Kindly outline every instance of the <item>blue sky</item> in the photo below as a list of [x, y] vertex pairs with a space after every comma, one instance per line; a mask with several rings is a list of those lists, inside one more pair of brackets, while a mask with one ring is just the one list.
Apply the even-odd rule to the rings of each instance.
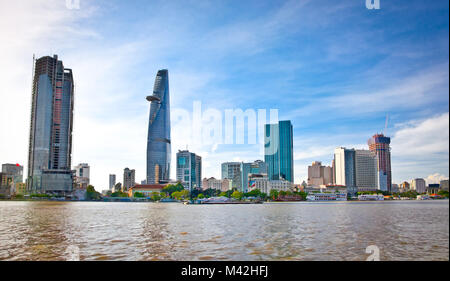
[[[157, 70], [163, 68], [169, 69], [172, 110], [192, 110], [192, 101], [201, 101], [203, 109], [279, 109], [279, 119], [293, 120], [294, 132], [295, 181], [299, 183], [307, 178], [307, 165], [316, 159], [330, 165], [334, 148], [338, 146], [367, 148], [366, 142], [370, 136], [384, 129], [386, 115], [390, 114], [387, 135], [392, 136], [392, 162], [394, 183], [418, 177], [428, 178], [429, 182], [448, 177], [449, 164], [449, 79], [449, 12], [448, 1], [381, 1], [381, 10], [367, 10], [364, 1], [96, 1], [80, 0], [80, 10], [66, 9], [65, 0], [0, 1], [0, 30], [8, 40], [0, 47], [0, 96], [0, 123], [2, 130], [0, 149], [0, 162], [18, 162], [26, 165], [29, 119], [32, 53], [38, 56], [58, 54], [66, 66], [73, 69], [76, 83], [75, 121], [73, 163], [86, 162], [91, 165], [92, 182], [99, 190], [107, 187], [109, 173], [116, 173], [120, 182], [124, 167], [136, 168], [138, 182], [145, 177], [145, 151], [149, 107], [144, 97], [151, 91]], [[173, 120], [172, 137], [173, 159], [177, 150], [187, 148], [201, 155], [204, 162], [203, 176], [220, 177], [220, 163], [227, 161], [251, 161], [262, 158], [259, 145], [229, 145], [207, 146], [186, 137], [186, 131]]]

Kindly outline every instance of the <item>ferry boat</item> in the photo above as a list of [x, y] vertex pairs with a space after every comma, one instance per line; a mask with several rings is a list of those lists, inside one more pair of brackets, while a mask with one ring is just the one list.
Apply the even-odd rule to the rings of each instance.
[[259, 204], [263, 203], [263, 202], [259, 200], [257, 201], [236, 201], [226, 197], [210, 197], [212, 198], [199, 199], [185, 204]]
[[311, 193], [306, 197], [307, 201], [347, 201], [347, 194], [345, 193]]
[[380, 194], [361, 194], [363, 195], [359, 195], [358, 198], [359, 201], [384, 201], [384, 195]]

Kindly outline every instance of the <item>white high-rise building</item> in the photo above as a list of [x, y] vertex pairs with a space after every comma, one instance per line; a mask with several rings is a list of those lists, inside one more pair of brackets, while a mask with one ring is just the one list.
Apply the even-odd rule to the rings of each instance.
[[75, 181], [77, 188], [86, 189], [90, 182], [90, 166], [86, 163], [80, 163], [79, 165], [75, 167], [75, 177], [76, 175]]
[[379, 184], [377, 162], [377, 156], [373, 154], [368, 150], [355, 150], [355, 167], [356, 181], [356, 185], [359, 191], [372, 191], [380, 189]]
[[416, 178], [411, 181], [411, 187], [410, 185], [411, 190], [415, 190], [419, 194], [427, 192], [426, 191], [426, 184], [424, 179], [422, 178]]
[[356, 184], [355, 157], [355, 149], [347, 149], [343, 147], [337, 147], [334, 152], [335, 176], [335, 184], [345, 186], [347, 187], [347, 192], [351, 194], [356, 194], [357, 190]]

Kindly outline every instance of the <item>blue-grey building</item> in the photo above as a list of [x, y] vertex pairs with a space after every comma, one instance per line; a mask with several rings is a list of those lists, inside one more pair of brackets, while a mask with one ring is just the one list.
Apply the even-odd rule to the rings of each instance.
[[233, 189], [242, 190], [242, 177], [241, 162], [226, 162], [221, 164], [221, 178], [222, 180], [226, 179], [232, 181], [232, 187]]
[[249, 180], [249, 175], [252, 174], [267, 174], [267, 166], [265, 162], [260, 160], [257, 160], [251, 163], [241, 163], [241, 176], [242, 184], [241, 182], [242, 192], [248, 192]]
[[168, 70], [164, 69], [157, 72], [152, 95], [147, 96], [147, 100], [151, 102], [150, 107], [147, 149], [147, 184], [156, 184], [170, 180], [171, 139], [170, 134], [170, 104], [169, 83]]
[[268, 180], [277, 180], [284, 179], [290, 182], [294, 182], [293, 141], [293, 127], [290, 121], [279, 121], [278, 124], [266, 124], [265, 127], [264, 137], [265, 141], [265, 162], [267, 166]]
[[181, 150], [176, 154], [177, 164], [176, 177], [177, 181], [181, 182], [186, 189], [191, 190], [197, 188], [202, 189], [202, 178], [201, 180], [202, 175], [201, 171], [202, 169], [202, 161], [201, 157], [193, 153], [186, 150], [182, 151]]
[[347, 187], [347, 192], [354, 195], [358, 190], [357, 186], [356, 177], [356, 154], [355, 149], [349, 149], [342, 147], [337, 147], [334, 152], [335, 174], [335, 181], [336, 185], [341, 185]]
[[74, 84], [72, 70], [64, 67], [62, 63], [55, 54], [53, 57], [47, 56], [34, 60], [34, 67], [32, 91], [32, 101], [29, 144], [27, 187], [29, 192], [46, 193], [64, 193], [71, 192], [73, 188], [73, 172], [71, 168], [72, 137], [73, 121], [74, 91]]

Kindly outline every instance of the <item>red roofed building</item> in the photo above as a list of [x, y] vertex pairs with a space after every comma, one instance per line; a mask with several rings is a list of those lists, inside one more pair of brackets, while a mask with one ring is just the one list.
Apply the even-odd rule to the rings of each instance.
[[158, 192], [159, 194], [162, 190], [166, 185], [167, 184], [146, 184], [142, 185], [136, 185], [128, 189], [128, 196], [130, 197], [134, 197], [134, 193], [137, 192], [144, 194], [146, 197], [150, 197], [153, 192]]

